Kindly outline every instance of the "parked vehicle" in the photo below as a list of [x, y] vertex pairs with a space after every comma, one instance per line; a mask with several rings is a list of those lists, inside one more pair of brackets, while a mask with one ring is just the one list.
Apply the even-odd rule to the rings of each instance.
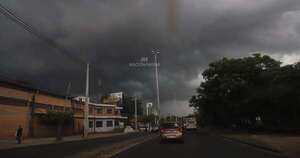
[[159, 127], [156, 125], [151, 128], [151, 132], [158, 132], [159, 131]]
[[125, 133], [130, 133], [135, 132], [133, 128], [130, 126], [126, 126], [124, 130]]
[[196, 130], [197, 128], [197, 122], [195, 117], [188, 117], [184, 119], [185, 125], [185, 129], [188, 130]]
[[184, 135], [183, 128], [178, 125], [179, 124], [172, 122], [168, 122], [170, 123], [165, 123], [161, 124], [160, 129], [160, 135], [161, 141], [170, 140], [177, 140], [181, 142], [184, 142]]

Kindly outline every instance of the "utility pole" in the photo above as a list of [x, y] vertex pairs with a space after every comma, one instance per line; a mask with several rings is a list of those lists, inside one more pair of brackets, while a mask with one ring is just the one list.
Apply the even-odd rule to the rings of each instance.
[[85, 98], [84, 114], [84, 137], [87, 138], [89, 129], [89, 122], [88, 117], [89, 109], [88, 105], [89, 107], [89, 64], [87, 64], [86, 77], [86, 90], [85, 94], [86, 100]]
[[159, 86], [158, 71], [158, 64], [157, 55], [161, 52], [156, 51], [152, 51], [153, 55], [154, 55], [155, 63], [155, 71], [156, 87], [157, 102], [158, 114], [158, 123], [160, 120], [160, 105], [159, 90]]
[[147, 102], [146, 107], [146, 116], [150, 115], [149, 114], [149, 106]]
[[[71, 86], [71, 82], [68, 82], [66, 93], [65, 99], [66, 103], [67, 104], [69, 97]], [[66, 110], [66, 106], [64, 106], [64, 113]]]
[[135, 130], [137, 130], [137, 97], [135, 95]]
[[68, 100], [70, 94], [71, 86], [71, 82], [68, 82], [66, 93], [66, 95], [65, 99]]
[[[149, 112], [149, 107], [150, 107], [148, 103], [146, 105], [146, 116], [148, 120]], [[147, 122], [147, 128], [146, 128], [148, 132], [148, 129], [150, 129], [150, 125], [148, 121]]]
[[177, 108], [177, 95], [175, 91], [174, 98], [174, 104]]

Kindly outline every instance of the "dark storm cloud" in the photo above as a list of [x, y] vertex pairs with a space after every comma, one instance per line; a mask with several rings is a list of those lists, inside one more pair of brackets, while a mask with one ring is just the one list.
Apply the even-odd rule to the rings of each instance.
[[[54, 39], [75, 55], [91, 63], [91, 94], [95, 97], [107, 92], [124, 91], [130, 94], [140, 94], [145, 100], [155, 102], [155, 95], [154, 68], [129, 67], [129, 63], [140, 62], [142, 57], [148, 57], [149, 61], [154, 62], [150, 51], [157, 48], [162, 52], [159, 56], [160, 68], [160, 87], [163, 110], [165, 114], [171, 113], [186, 114], [191, 111], [187, 106], [187, 101], [201, 81], [201, 71], [206, 67], [208, 63], [224, 56], [234, 57], [248, 56], [250, 52], [268, 50], [268, 54], [282, 54], [286, 55], [293, 54], [299, 54], [300, 14], [299, 8], [300, 1], [296, 0], [196, 0], [166, 0], [162, 1], [148, 0], [131, 0], [123, 1], [119, 0], [63, 1], [51, 1], [43, 2], [35, 0], [25, 1], [16, 0], [1, 2], [6, 6], [10, 8], [19, 15], [46, 35]], [[72, 82], [72, 95], [84, 94], [84, 66], [71, 61], [49, 46], [35, 38], [1, 15], [0, 20], [0, 34], [1, 72], [18, 78], [29, 80], [38, 85], [61, 93], [65, 93], [68, 82]], [[176, 95], [177, 103], [173, 102]]]

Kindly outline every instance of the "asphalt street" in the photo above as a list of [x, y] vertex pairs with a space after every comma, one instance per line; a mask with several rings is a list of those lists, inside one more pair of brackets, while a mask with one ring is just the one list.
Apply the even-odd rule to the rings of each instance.
[[183, 144], [176, 142], [169, 142], [161, 143], [158, 138], [136, 146], [126, 151], [120, 153], [113, 158], [277, 158], [286, 157], [278, 153], [274, 153], [260, 149], [247, 145], [236, 142], [230, 141], [218, 136], [211, 135], [206, 133], [194, 132], [188, 132], [185, 136], [185, 143]]
[[0, 158], [60, 158], [75, 155], [82, 152], [87, 152], [116, 143], [126, 140], [134, 139], [143, 136], [148, 135], [144, 133], [132, 133], [130, 134], [117, 136], [102, 138], [83, 140], [68, 142], [64, 142], [57, 144], [38, 145], [36, 146], [23, 147], [5, 150], [0, 150]]

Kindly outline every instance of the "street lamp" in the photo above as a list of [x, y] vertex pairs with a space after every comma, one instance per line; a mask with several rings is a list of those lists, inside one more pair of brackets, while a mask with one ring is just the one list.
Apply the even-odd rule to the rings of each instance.
[[159, 86], [158, 71], [158, 64], [157, 55], [161, 53], [158, 51], [152, 51], [153, 56], [154, 54], [155, 66], [155, 72], [156, 88], [157, 101], [158, 115], [158, 122], [160, 119], [160, 106], [159, 91]]
[[[151, 104], [150, 102], [146, 104], [146, 115], [148, 119], [149, 115], [152, 115], [152, 109], [151, 111], [152, 107], [152, 102]], [[150, 122], [147, 123], [147, 130], [148, 128], [150, 132], [150, 130], [151, 124], [149, 124], [153, 121], [151, 119]], [[150, 107], [150, 111], [149, 109]]]
[[151, 114], [152, 113], [150, 109], [149, 111], [149, 108], [152, 108], [152, 103], [150, 102], [146, 104], [146, 116], [149, 116], [149, 112]]

